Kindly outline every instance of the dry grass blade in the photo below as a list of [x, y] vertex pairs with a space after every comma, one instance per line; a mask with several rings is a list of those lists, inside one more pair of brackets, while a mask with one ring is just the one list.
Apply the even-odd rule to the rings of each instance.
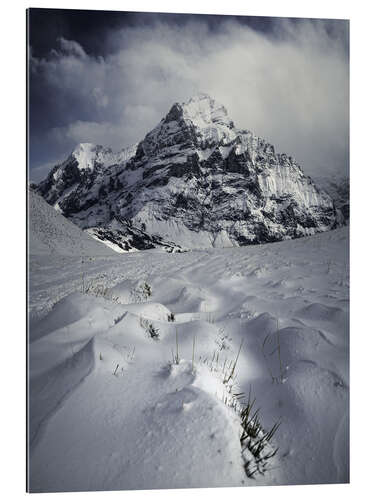
[[227, 384], [231, 378], [232, 380], [235, 372], [235, 370], [239, 357], [242, 347], [243, 343], [243, 339], [242, 338], [239, 348], [235, 361], [228, 377], [224, 379], [224, 384]]

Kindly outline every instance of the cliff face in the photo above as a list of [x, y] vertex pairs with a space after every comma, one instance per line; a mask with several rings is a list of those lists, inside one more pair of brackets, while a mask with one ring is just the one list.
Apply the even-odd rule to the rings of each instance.
[[342, 220], [345, 224], [349, 224], [350, 208], [350, 195], [349, 178], [348, 176], [336, 174], [328, 177], [318, 177], [314, 178], [315, 183], [329, 194], [333, 201], [338, 214], [342, 213]]
[[150, 235], [157, 235], [186, 247], [233, 246], [293, 238], [328, 230], [337, 226], [340, 221], [331, 198], [326, 192], [316, 186], [291, 156], [276, 153], [273, 146], [249, 131], [237, 129], [224, 107], [205, 94], [199, 94], [183, 104], [174, 104], [167, 115], [139, 144], [115, 154], [110, 149], [88, 144], [79, 145], [64, 163], [53, 168], [47, 179], [38, 184], [37, 190], [49, 203], [82, 228], [106, 228], [114, 239], [118, 231], [136, 227]]

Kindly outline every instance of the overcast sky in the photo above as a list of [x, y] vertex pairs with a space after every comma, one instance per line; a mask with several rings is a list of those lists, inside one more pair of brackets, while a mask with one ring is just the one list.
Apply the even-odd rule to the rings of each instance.
[[78, 142], [90, 142], [109, 146], [116, 150], [139, 141], [164, 117], [174, 102], [184, 101], [197, 92], [206, 92], [225, 105], [236, 126], [249, 129], [275, 145], [277, 151], [294, 155], [306, 173], [312, 176], [340, 171], [347, 174], [349, 166], [349, 23], [341, 20], [314, 20], [223, 16], [179, 15], [31, 9], [29, 29], [30, 63], [30, 179], [40, 181], [55, 163], [67, 157]]

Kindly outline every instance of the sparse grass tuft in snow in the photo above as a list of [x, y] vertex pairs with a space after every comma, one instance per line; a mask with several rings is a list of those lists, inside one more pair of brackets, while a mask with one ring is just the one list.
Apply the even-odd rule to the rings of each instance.
[[131, 296], [132, 302], [137, 303], [139, 303], [147, 301], [152, 295], [152, 289], [150, 285], [146, 282], [143, 282], [132, 290], [131, 291]]
[[173, 312], [171, 312], [171, 313], [167, 315], [167, 321], [170, 322], [175, 322], [175, 316]]
[[[269, 468], [270, 462], [279, 450], [271, 445], [271, 441], [281, 424], [281, 422], [276, 422], [269, 431], [265, 430], [260, 421], [260, 409], [254, 409], [256, 398], [251, 399], [251, 390], [249, 393], [248, 402], [244, 405], [241, 400], [244, 398], [244, 392], [235, 392], [240, 390], [237, 381], [237, 376], [236, 369], [243, 344], [242, 338], [235, 360], [227, 363], [227, 357], [222, 365], [219, 364], [219, 359], [220, 351], [215, 351], [209, 361], [207, 357], [203, 359], [199, 357], [200, 366], [205, 366], [209, 369], [209, 373], [220, 381], [222, 385], [222, 390], [221, 401], [237, 415], [240, 417], [242, 432], [240, 439], [242, 454], [246, 474], [249, 478], [253, 478], [260, 474], [264, 474]], [[174, 365], [180, 365], [181, 361], [185, 364], [187, 363], [180, 358], [178, 351], [178, 334], [176, 329], [176, 355], [172, 352], [172, 361], [169, 365], [170, 371]], [[197, 372], [194, 366], [196, 336], [194, 334], [193, 343], [191, 371], [194, 376]], [[219, 393], [215, 394], [220, 398]]]
[[155, 328], [155, 327], [150, 320], [146, 319], [141, 316], [140, 319], [140, 325], [147, 333], [153, 340], [159, 340], [160, 336], [159, 331], [159, 329]]
[[252, 478], [259, 474], [263, 474], [266, 472], [269, 460], [276, 455], [278, 448], [274, 449], [270, 444], [273, 437], [281, 424], [281, 422], [276, 422], [269, 431], [265, 431], [261, 425], [259, 415], [260, 409], [254, 409], [256, 398], [251, 399], [251, 395], [249, 392], [249, 398], [247, 403], [240, 412], [241, 422], [243, 432], [240, 439], [242, 448], [242, 452], [245, 463], [244, 465], [247, 476]]
[[111, 288], [105, 285], [102, 281], [98, 281], [97, 279], [93, 279], [85, 283], [82, 277], [82, 291], [83, 293], [97, 297], [101, 297], [105, 299], [115, 303], [119, 303], [119, 297], [113, 294]]

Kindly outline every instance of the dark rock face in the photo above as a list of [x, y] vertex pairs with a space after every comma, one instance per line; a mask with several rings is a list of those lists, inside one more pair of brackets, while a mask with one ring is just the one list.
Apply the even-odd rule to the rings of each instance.
[[185, 249], [171, 242], [164, 241], [163, 239], [154, 235], [149, 235], [144, 231], [138, 228], [133, 228], [130, 222], [122, 221], [123, 229], [113, 229], [109, 227], [105, 228], [97, 227], [90, 228], [88, 232], [96, 238], [104, 242], [109, 242], [124, 251], [139, 250], [146, 250], [158, 248], [162, 248], [168, 252], [178, 252], [178, 253], [186, 251]]
[[[126, 250], [133, 248], [143, 249], [155, 243], [152, 235], [159, 234], [165, 239], [189, 247], [244, 245], [298, 237], [334, 228], [340, 223], [334, 203], [326, 192], [317, 188], [292, 157], [276, 153], [273, 146], [248, 131], [236, 129], [225, 108], [206, 95], [198, 95], [184, 104], [174, 104], [164, 119], [130, 152], [115, 153], [100, 146], [80, 145], [63, 164], [55, 167], [37, 189], [47, 201], [82, 228], [92, 228], [97, 238], [106, 238]], [[133, 234], [129, 240], [130, 226], [123, 220], [132, 221], [132, 229], [143, 227], [142, 236]], [[116, 231], [112, 226], [116, 220]]]
[[349, 179], [347, 176], [335, 175], [334, 176], [324, 177], [320, 177], [316, 178], [316, 182], [318, 186], [328, 193], [331, 197], [333, 201], [335, 208], [339, 215], [341, 215], [344, 222], [346, 225], [349, 221], [350, 213], [350, 198]]

